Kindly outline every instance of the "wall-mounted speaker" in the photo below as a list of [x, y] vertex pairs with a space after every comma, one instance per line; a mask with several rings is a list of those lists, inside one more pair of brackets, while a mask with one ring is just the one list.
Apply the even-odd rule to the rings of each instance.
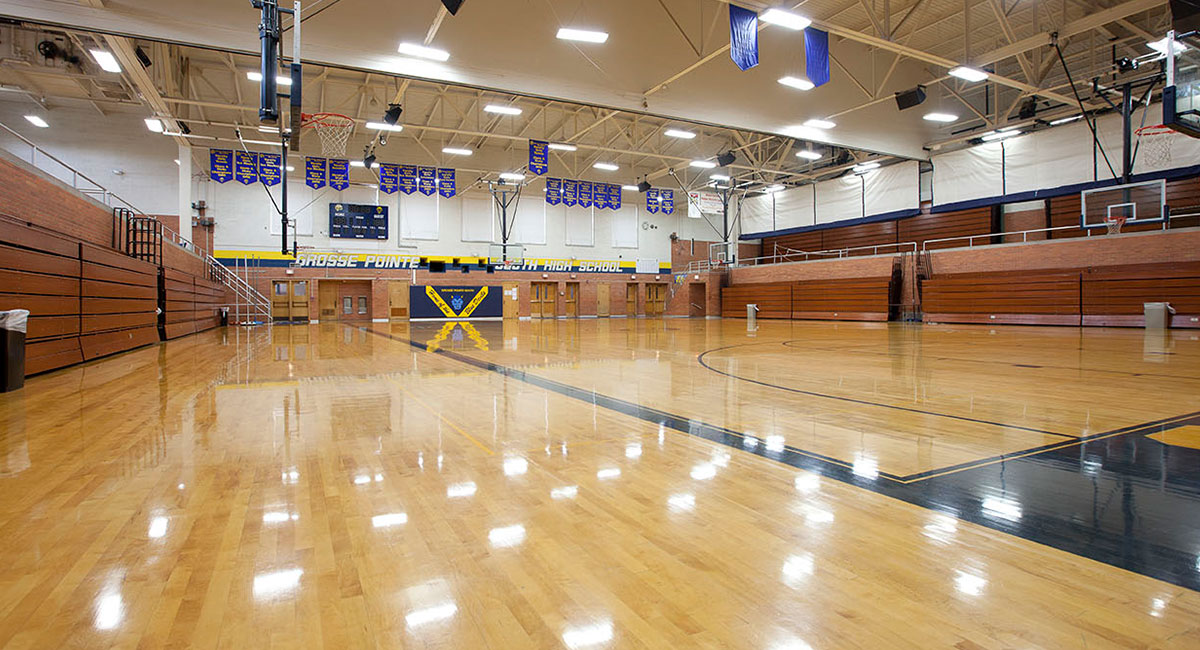
[[926, 91], [924, 86], [918, 85], [916, 88], [895, 93], [895, 97], [898, 107], [902, 111], [920, 105], [926, 101]]
[[442, 0], [443, 6], [448, 10], [451, 15], [456, 15], [458, 11], [461, 7], [464, 1], [465, 0]]

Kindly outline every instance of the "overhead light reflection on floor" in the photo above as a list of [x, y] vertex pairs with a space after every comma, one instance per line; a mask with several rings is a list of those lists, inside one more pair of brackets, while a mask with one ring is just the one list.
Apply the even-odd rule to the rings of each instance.
[[567, 486], [552, 489], [550, 494], [553, 499], [571, 499], [575, 498], [578, 492], [578, 486]]
[[291, 591], [298, 586], [304, 570], [297, 568], [256, 575], [253, 580], [253, 596], [257, 599], [268, 599]]
[[518, 524], [505, 527], [495, 528], [489, 531], [489, 541], [493, 547], [502, 548], [514, 546], [519, 544], [524, 540], [526, 533], [524, 526]]
[[405, 620], [407, 628], [416, 628], [428, 624], [449, 619], [455, 615], [457, 611], [457, 605], [452, 601], [433, 606], [412, 611], [405, 616]]
[[603, 621], [605, 622], [584, 625], [567, 627], [562, 634], [563, 641], [570, 648], [584, 648], [606, 643], [612, 640], [614, 635], [612, 621]]
[[455, 483], [447, 487], [447, 497], [454, 498], [468, 497], [474, 495], [477, 490], [476, 484], [472, 482]]
[[671, 496], [668, 500], [668, 504], [671, 509], [676, 511], [685, 512], [693, 510], [695, 505], [695, 496], [689, 493], [687, 494], [678, 494]]

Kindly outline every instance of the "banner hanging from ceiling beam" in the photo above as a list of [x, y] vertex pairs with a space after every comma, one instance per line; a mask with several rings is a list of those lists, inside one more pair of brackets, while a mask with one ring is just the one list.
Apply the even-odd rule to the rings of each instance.
[[758, 21], [756, 12], [730, 4], [731, 57], [735, 64], [743, 71], [758, 65]]
[[806, 65], [806, 71], [809, 81], [818, 87], [830, 81], [830, 66], [828, 33], [809, 26], [805, 31]]

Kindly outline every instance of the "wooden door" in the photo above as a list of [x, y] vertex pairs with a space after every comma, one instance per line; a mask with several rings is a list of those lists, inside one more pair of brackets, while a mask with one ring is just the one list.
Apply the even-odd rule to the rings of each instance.
[[635, 317], [637, 314], [637, 297], [638, 285], [635, 283], [628, 283], [626, 286], [626, 315], [629, 317]]
[[287, 321], [291, 320], [291, 307], [290, 282], [282, 280], [272, 281], [271, 300], [271, 316], [273, 321]]
[[338, 284], [338, 316], [340, 320], [371, 320], [370, 300], [371, 288], [371, 282], [345, 281]]
[[390, 281], [388, 284], [389, 296], [389, 319], [404, 319], [409, 317], [409, 312], [410, 286], [408, 282], [396, 281]]
[[610, 284], [600, 284], [597, 288], [597, 316], [604, 317], [610, 316]]
[[578, 300], [580, 289], [580, 283], [566, 283], [565, 308], [566, 316], [572, 318], [577, 318], [579, 315], [578, 304]]
[[556, 311], [557, 283], [534, 283], [534, 304], [532, 312], [533, 317], [544, 318], [556, 318]]
[[503, 318], [508, 319], [518, 318], [519, 314], [519, 302], [518, 298], [519, 286], [518, 282], [506, 282], [502, 284], [503, 297], [502, 295], [503, 305]]
[[309, 300], [309, 295], [308, 291], [309, 285], [308, 281], [302, 280], [291, 281], [290, 291], [291, 303], [290, 316], [292, 321], [305, 322], [309, 320], [308, 304]]
[[646, 307], [647, 314], [662, 317], [665, 313], [665, 307], [667, 291], [668, 288], [666, 284], [657, 284], [648, 285], [647, 309]]
[[338, 282], [325, 280], [327, 281], [318, 281], [317, 287], [319, 308], [319, 319], [322, 321], [334, 321], [339, 320], [339, 298]]

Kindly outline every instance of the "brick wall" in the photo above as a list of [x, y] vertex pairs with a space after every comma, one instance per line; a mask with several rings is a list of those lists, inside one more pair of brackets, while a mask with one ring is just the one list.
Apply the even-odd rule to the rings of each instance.
[[1112, 237], [1104, 235], [1018, 244], [1008, 244], [978, 248], [941, 251], [931, 253], [932, 270], [934, 274], [994, 271], [1017, 271], [1027, 269], [1061, 269], [1172, 261], [1200, 261], [1200, 228], [1126, 234]]
[[45, 228], [81, 241], [105, 247], [112, 246], [113, 228], [111, 211], [102, 205], [81, 195], [67, 185], [5, 152], [0, 151], [0, 213], [6, 214], [28, 223]]
[[[672, 272], [683, 272], [691, 261], [709, 261], [710, 245], [717, 242], [700, 240], [682, 239], [676, 239], [671, 242], [671, 264]], [[763, 248], [761, 242], [742, 242], [738, 244], [738, 259], [748, 259], [761, 256]]]

